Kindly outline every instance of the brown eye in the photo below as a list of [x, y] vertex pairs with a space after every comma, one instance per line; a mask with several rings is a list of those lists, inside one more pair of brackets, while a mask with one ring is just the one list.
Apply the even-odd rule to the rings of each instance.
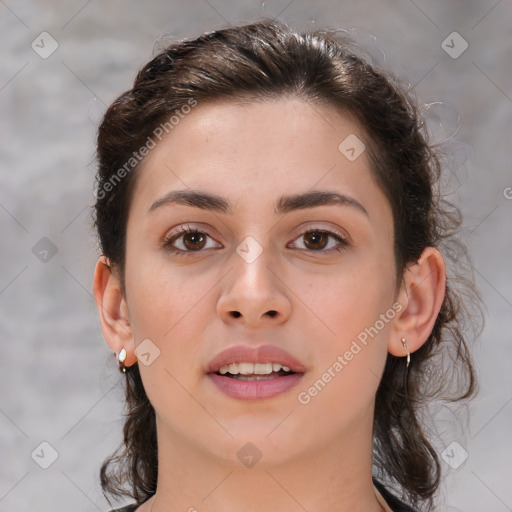
[[194, 253], [199, 253], [206, 252], [203, 250], [214, 248], [220, 248], [222, 246], [216, 242], [206, 233], [190, 227], [180, 227], [177, 233], [170, 235], [164, 242], [164, 247], [170, 252], [180, 255], [190, 255]]
[[317, 229], [305, 232], [296, 239], [301, 242], [299, 244], [296, 240], [297, 248], [303, 250], [317, 252], [324, 254], [333, 251], [340, 251], [349, 246], [349, 242], [337, 233], [326, 230], [321, 230]]
[[206, 241], [206, 237], [203, 233], [197, 232], [193, 232], [191, 233], [185, 233], [183, 236], [183, 243], [186, 248], [190, 250], [197, 250], [202, 249], [205, 245]]
[[312, 231], [305, 234], [304, 237], [304, 242], [306, 246], [310, 249], [315, 250], [319, 250], [324, 248], [328, 245], [329, 235], [324, 232], [316, 232]]

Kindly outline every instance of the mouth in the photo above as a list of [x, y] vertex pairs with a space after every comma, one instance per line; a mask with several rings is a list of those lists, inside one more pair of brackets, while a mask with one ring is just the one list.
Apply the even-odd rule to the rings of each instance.
[[247, 381], [252, 381], [265, 380], [284, 377], [298, 373], [293, 371], [288, 366], [273, 362], [259, 363], [242, 362], [240, 363], [232, 363], [221, 367], [218, 372], [215, 372], [216, 375], [223, 375], [231, 379]]
[[287, 352], [275, 346], [264, 345], [256, 348], [241, 346], [232, 347], [222, 352], [210, 362], [207, 368], [207, 375], [220, 391], [233, 398], [251, 400], [258, 400], [272, 398], [291, 389], [301, 380], [306, 370], [305, 366]]

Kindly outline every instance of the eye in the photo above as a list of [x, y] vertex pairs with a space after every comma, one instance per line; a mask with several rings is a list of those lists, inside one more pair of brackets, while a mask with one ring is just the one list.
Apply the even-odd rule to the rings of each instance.
[[[204, 249], [208, 249], [216, 247], [221, 247], [221, 245], [214, 242], [208, 234], [199, 230], [193, 228], [180, 226], [180, 227], [168, 236], [166, 238], [164, 242], [164, 247], [171, 252], [184, 255], [189, 255], [186, 253], [199, 252]], [[208, 239], [210, 239], [213, 243], [208, 244]]]
[[314, 229], [305, 232], [300, 235], [297, 240], [303, 238], [302, 247], [299, 247], [299, 249], [321, 252], [329, 252], [332, 250], [341, 251], [349, 245], [349, 242], [339, 234], [326, 230], [318, 229]]

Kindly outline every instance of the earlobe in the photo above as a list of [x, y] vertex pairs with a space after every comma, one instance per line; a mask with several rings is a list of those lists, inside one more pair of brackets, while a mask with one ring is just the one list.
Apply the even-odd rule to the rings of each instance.
[[124, 366], [130, 366], [137, 361], [134, 353], [135, 345], [125, 298], [122, 291], [121, 282], [119, 276], [106, 257], [102, 256], [98, 259], [94, 273], [93, 288], [102, 330], [105, 340], [118, 357], [124, 348], [125, 352]]
[[445, 296], [446, 280], [446, 267], [441, 253], [435, 247], [427, 247], [423, 252], [418, 262], [407, 267], [404, 274], [398, 300], [403, 307], [395, 319], [387, 350], [393, 355], [400, 357], [406, 355], [401, 339], [405, 338], [409, 352], [412, 353], [420, 348], [427, 340], [434, 326]]

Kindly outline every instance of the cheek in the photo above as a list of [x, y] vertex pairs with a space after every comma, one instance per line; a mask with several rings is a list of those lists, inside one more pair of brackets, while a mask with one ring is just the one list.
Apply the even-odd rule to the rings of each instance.
[[[330, 276], [320, 276], [304, 285], [302, 293], [307, 297], [306, 302], [310, 310], [304, 317], [304, 329], [315, 341], [315, 366], [308, 381], [301, 389], [307, 393], [305, 400], [311, 399], [311, 403], [315, 402], [315, 407], [327, 407], [330, 399], [334, 405], [338, 399], [356, 409], [362, 405], [355, 403], [359, 400], [369, 405], [373, 400], [387, 355], [387, 339], [390, 326], [395, 314], [393, 307], [394, 289], [394, 275], [392, 260], [384, 262], [378, 258], [361, 258], [354, 258], [353, 264], [347, 261], [345, 268]], [[335, 410], [342, 415], [341, 405]], [[310, 394], [307, 389], [312, 386]]]
[[137, 338], [144, 337], [153, 337], [163, 341], [170, 336], [175, 329], [181, 329], [191, 322], [184, 321], [194, 310], [207, 289], [204, 284], [199, 284], [192, 278], [187, 277], [187, 272], [174, 269], [162, 258], [157, 258], [140, 255], [140, 257], [134, 252], [131, 261], [127, 261], [126, 270], [126, 287], [132, 327]]
[[360, 286], [344, 293], [331, 293], [332, 301], [322, 311], [322, 319], [333, 332], [315, 338], [315, 364], [309, 376], [298, 391], [297, 401], [303, 409], [303, 422], [314, 431], [318, 427], [311, 419], [328, 415], [329, 421], [325, 428], [331, 428], [334, 433], [339, 428], [347, 428], [351, 422], [357, 422], [357, 418], [365, 417], [373, 408], [375, 397], [387, 356], [387, 339], [390, 323], [380, 320], [380, 315], [392, 309], [392, 303], [387, 299], [393, 295], [384, 293], [377, 298], [374, 289], [361, 290]]
[[148, 398], [157, 411], [172, 415], [179, 410], [181, 414], [193, 414], [193, 402], [181, 386], [190, 387], [190, 383], [196, 376], [189, 370], [197, 366], [197, 356], [202, 338], [207, 329], [203, 312], [205, 307], [213, 307], [203, 295], [212, 287], [202, 280], [199, 284], [184, 271], [171, 270], [171, 266], [157, 258], [147, 258], [146, 262], [143, 255], [138, 259], [134, 250], [132, 260], [126, 264], [126, 285], [131, 325], [136, 345], [148, 339], [156, 346], [155, 350], [158, 355], [149, 365], [144, 365], [141, 358], [138, 364], [140, 372]]
[[335, 270], [313, 276], [309, 275], [306, 281], [299, 270], [295, 276], [291, 276], [298, 299], [307, 307], [307, 315], [303, 318], [308, 318], [310, 322], [316, 320], [319, 328], [318, 332], [324, 334], [335, 349], [341, 347], [366, 328], [374, 324], [392, 305], [395, 292], [395, 283], [393, 261], [388, 257], [368, 257], [363, 254], [355, 254], [349, 257]]
[[[161, 388], [169, 385], [169, 372], [181, 383], [195, 378], [190, 369], [198, 367], [198, 356], [215, 314], [215, 304], [212, 300], [215, 285], [220, 278], [215, 271], [198, 274], [193, 265], [180, 267], [172, 266], [164, 255], [139, 251], [135, 247], [131, 254], [131, 259], [126, 261], [126, 286], [131, 325], [136, 345], [149, 338], [158, 348], [159, 356], [154, 365], [146, 366], [138, 364], [149, 394], [152, 383]], [[155, 382], [160, 379], [166, 382]]]

